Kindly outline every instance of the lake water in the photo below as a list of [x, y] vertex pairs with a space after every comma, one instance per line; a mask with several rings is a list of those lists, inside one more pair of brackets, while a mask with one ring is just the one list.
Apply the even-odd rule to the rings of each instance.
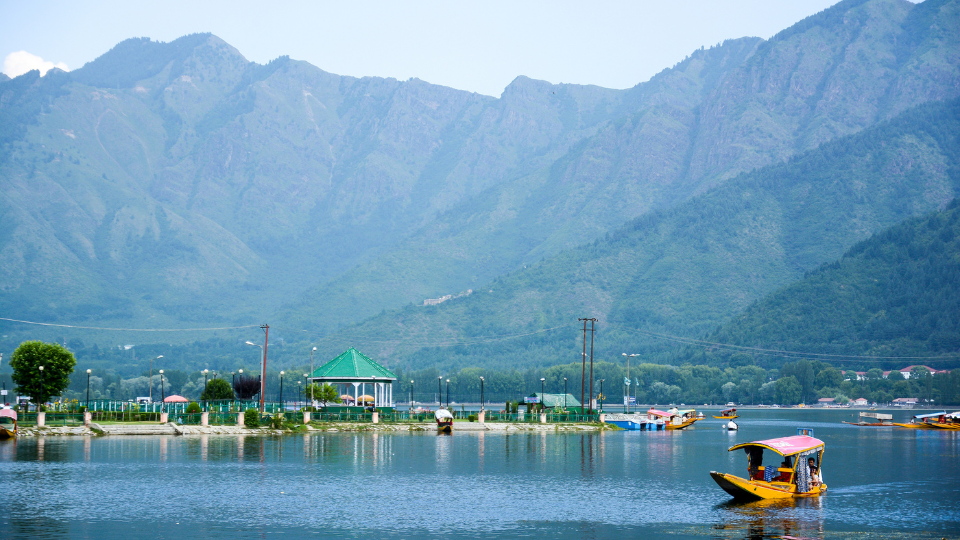
[[[0, 491], [3, 495], [0, 538], [233, 538], [506, 538], [775, 538], [783, 535], [806, 538], [960, 538], [960, 432], [853, 427], [838, 423], [851, 417], [851, 411], [744, 410], [739, 432], [725, 432], [719, 420], [708, 419], [683, 432], [523, 433], [317, 433], [276, 437], [198, 436], [174, 437], [56, 437], [0, 442]], [[745, 454], [726, 450], [738, 442], [793, 435], [800, 426], [814, 428], [816, 436], [827, 443], [822, 472], [830, 491], [822, 498], [775, 504], [736, 504], [710, 479], [709, 470], [745, 473]], [[899, 412], [894, 420], [906, 419], [910, 412]]]

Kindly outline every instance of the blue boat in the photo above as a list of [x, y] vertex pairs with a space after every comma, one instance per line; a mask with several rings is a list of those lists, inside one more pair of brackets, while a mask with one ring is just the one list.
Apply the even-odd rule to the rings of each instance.
[[663, 421], [651, 418], [644, 414], [635, 413], [633, 414], [607, 414], [604, 421], [625, 430], [652, 431], [663, 430], [665, 425]]

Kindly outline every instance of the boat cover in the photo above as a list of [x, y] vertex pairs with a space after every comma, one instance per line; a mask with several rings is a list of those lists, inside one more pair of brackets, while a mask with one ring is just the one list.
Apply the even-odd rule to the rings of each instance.
[[752, 442], [739, 444], [729, 448], [729, 451], [751, 446], [757, 446], [769, 449], [783, 456], [790, 456], [802, 453], [812, 449], [824, 446], [824, 442], [816, 438], [802, 435], [793, 436]]
[[662, 417], [670, 417], [675, 415], [675, 413], [665, 412], [660, 410], [652, 409], [648, 409], [647, 413]]
[[448, 410], [444, 409], [440, 409], [435, 412], [435, 418], [438, 420], [448, 419], [452, 419], [453, 417], [452, 413]]
[[720, 411], [720, 413], [722, 416], [726, 416], [728, 412], [729, 413], [732, 412], [736, 412], [737, 409], [735, 408], [731, 408]]
[[8, 408], [2, 408], [4, 409], [0, 409], [0, 417], [6, 417], [11, 418], [15, 420], [17, 419], [17, 413], [15, 410]]
[[919, 415], [914, 416], [913, 418], [918, 419], [922, 419], [933, 418], [945, 415], [945, 410], [944, 412], [932, 413], [931, 414]]

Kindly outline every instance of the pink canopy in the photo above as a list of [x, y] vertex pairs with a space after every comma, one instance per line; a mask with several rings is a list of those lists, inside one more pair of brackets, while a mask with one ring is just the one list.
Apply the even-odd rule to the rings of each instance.
[[15, 420], [17, 419], [17, 413], [15, 410], [7, 408], [3, 408], [5, 409], [0, 409], [0, 417], [7, 417], [11, 418]]
[[189, 400], [183, 396], [177, 395], [172, 395], [166, 397], [163, 401], [166, 403], [171, 403], [188, 402]]
[[671, 417], [675, 415], [672, 413], [662, 411], [650, 408], [646, 413], [651, 414], [662, 417]]
[[758, 446], [772, 450], [784, 456], [790, 456], [819, 447], [824, 446], [824, 442], [818, 439], [808, 436], [799, 435], [794, 436], [751, 442], [733, 446], [728, 450], [732, 451], [741, 448], [751, 446]]

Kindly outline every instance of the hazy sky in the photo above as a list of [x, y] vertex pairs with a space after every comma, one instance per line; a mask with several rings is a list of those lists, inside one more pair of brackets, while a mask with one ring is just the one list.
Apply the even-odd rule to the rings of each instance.
[[798, 21], [836, 3], [832, 0], [766, 0], [612, 1], [566, 2], [562, 1], [402, 2], [352, 1], [348, 2], [180, 1], [35, 2], [0, 0], [0, 55], [9, 76], [45, 61], [46, 67], [79, 68], [127, 38], [140, 36], [168, 42], [188, 33], [212, 32], [237, 48], [247, 59], [262, 63], [282, 55], [309, 62], [329, 72], [352, 76], [416, 77], [429, 82], [496, 96], [519, 74], [558, 83], [594, 84], [611, 88], [628, 88], [671, 66], [702, 45], [708, 47], [729, 38], [752, 36], [767, 38]]

